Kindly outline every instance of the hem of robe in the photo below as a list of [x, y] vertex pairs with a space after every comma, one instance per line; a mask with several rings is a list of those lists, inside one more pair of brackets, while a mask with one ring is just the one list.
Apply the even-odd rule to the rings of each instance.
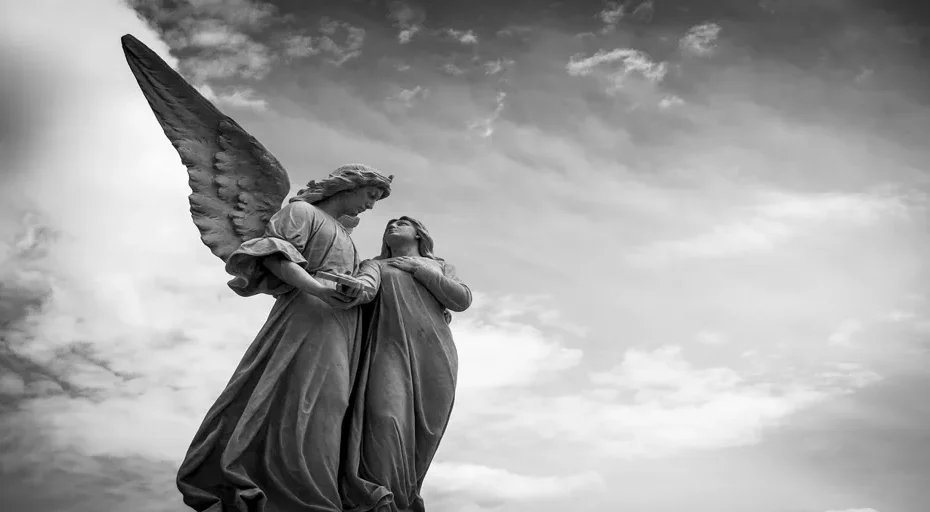
[[[241, 462], [261, 434], [266, 419], [276, 397], [275, 393], [266, 393], [266, 399], [257, 403], [252, 400], [260, 388], [275, 387], [288, 375], [289, 367], [303, 343], [289, 343], [283, 338], [267, 339], [267, 331], [286, 310], [299, 292], [295, 292], [279, 298], [265, 324], [243, 356], [242, 361], [220, 395], [208, 411], [197, 432], [177, 473], [176, 484], [187, 506], [202, 512], [257, 512], [266, 510], [267, 497]], [[199, 469], [206, 463], [217, 464], [210, 472], [222, 480], [208, 488], [193, 481]], [[223, 414], [245, 393], [249, 394], [243, 410], [230, 419]], [[271, 364], [282, 369], [273, 381], [265, 375]], [[222, 434], [228, 428], [228, 435]]]

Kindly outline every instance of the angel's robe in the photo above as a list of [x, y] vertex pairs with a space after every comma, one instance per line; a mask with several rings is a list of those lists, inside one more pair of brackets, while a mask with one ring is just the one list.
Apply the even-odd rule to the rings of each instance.
[[429, 258], [419, 258], [425, 266], [412, 274], [387, 264], [390, 260], [365, 260], [357, 277], [369, 282], [378, 293], [373, 302], [363, 306], [364, 348], [350, 414], [343, 485], [345, 510], [352, 512], [424, 512], [425, 506], [421, 494], [423, 481], [448, 424], [454, 401], [458, 363], [457, 352], [447, 318], [448, 311], [463, 311], [469, 307], [472, 299], [470, 289], [457, 278], [452, 265]]
[[270, 294], [278, 297], [266, 322], [246, 352], [227, 385], [205, 417], [180, 468], [176, 482], [186, 504], [197, 511], [238, 512], [342, 511], [338, 479], [343, 422], [359, 361], [358, 340], [360, 322], [359, 309], [337, 310], [315, 297], [294, 288], [270, 273], [261, 261], [266, 257], [278, 254], [312, 272], [324, 270], [337, 273], [356, 272], [359, 259], [350, 235], [337, 220], [306, 202], [290, 202], [270, 219], [265, 236], [245, 242], [227, 260], [227, 271], [236, 277], [229, 284], [240, 295]]

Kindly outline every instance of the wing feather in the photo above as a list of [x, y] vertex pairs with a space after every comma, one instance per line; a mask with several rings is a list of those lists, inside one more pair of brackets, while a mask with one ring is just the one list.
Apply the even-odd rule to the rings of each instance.
[[120, 39], [128, 64], [163, 131], [178, 153], [188, 171], [191, 193], [189, 197], [191, 214], [203, 241], [215, 255], [224, 260], [244, 241], [262, 235], [269, 219], [279, 210], [290, 189], [289, 176], [276, 158], [258, 141], [233, 120], [218, 109], [149, 48], [129, 33]]

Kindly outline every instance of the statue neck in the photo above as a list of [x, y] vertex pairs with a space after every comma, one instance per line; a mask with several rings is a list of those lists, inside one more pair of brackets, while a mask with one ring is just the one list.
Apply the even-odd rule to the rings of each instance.
[[420, 256], [419, 251], [418, 245], [414, 243], [415, 244], [407, 244], [396, 247], [390, 247], [390, 251], [391, 257], [414, 256], [412, 257]]
[[317, 208], [334, 218], [338, 219], [345, 214], [345, 209], [341, 201], [335, 199], [336, 196], [332, 196], [314, 204]]

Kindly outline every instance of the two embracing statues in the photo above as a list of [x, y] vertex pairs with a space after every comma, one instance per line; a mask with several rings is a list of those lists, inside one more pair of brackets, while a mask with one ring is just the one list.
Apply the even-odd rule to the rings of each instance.
[[219, 111], [145, 45], [128, 34], [121, 39], [128, 64], [169, 140], [173, 143], [189, 173], [191, 213], [205, 243], [234, 276], [228, 285], [241, 297], [267, 293], [276, 299], [267, 319], [200, 426], [179, 469], [177, 483], [185, 504], [196, 510], [214, 512], [421, 512], [426, 509], [420, 494], [423, 481], [448, 423], [454, 400], [458, 357], [450, 329], [451, 313], [468, 309], [472, 293], [456, 276], [453, 267], [433, 253], [433, 240], [421, 222], [404, 216], [387, 223], [380, 254], [362, 261], [350, 236], [359, 215], [390, 195], [392, 178], [362, 164], [341, 166], [323, 180], [313, 181], [282, 206], [291, 189], [288, 176], [277, 160], [236, 122]]

